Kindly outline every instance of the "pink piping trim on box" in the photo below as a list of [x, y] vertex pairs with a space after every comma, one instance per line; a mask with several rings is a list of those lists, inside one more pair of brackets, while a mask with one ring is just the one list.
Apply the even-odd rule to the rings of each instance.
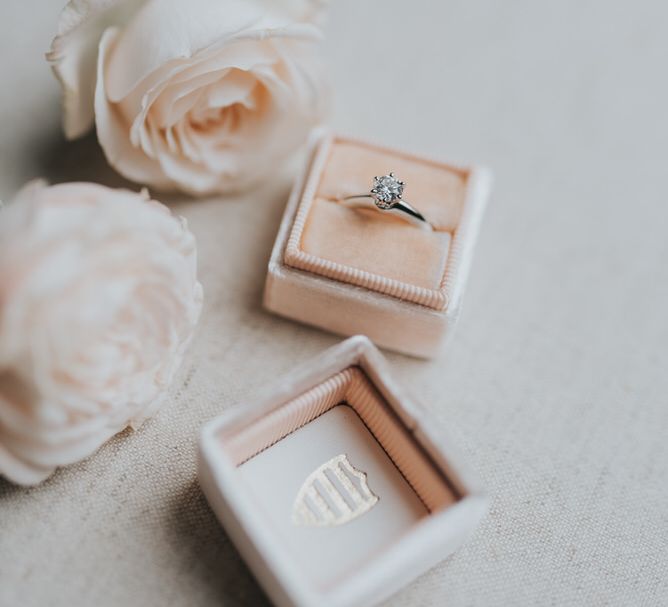
[[232, 434], [220, 436], [225, 448], [237, 467], [339, 404], [347, 404], [355, 411], [430, 512], [445, 508], [457, 499], [450, 487], [424, 453], [416, 449], [412, 439], [391, 412], [383, 398], [359, 367], [349, 367], [243, 428], [237, 430]]

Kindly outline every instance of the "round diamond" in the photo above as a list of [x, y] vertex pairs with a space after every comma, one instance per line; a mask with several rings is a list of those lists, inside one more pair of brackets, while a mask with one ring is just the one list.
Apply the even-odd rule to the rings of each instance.
[[371, 192], [373, 196], [379, 204], [379, 206], [387, 207], [399, 201], [403, 193], [405, 183], [401, 181], [392, 173], [374, 179], [374, 184]]

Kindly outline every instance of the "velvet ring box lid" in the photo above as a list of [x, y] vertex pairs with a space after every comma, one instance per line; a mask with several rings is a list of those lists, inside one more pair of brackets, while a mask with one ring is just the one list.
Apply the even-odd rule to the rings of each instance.
[[238, 407], [207, 424], [201, 433], [199, 476], [204, 493], [233, 541], [271, 599], [279, 606], [357, 607], [379, 602], [447, 556], [473, 531], [485, 511], [486, 499], [457, 454], [425, 410], [417, 406], [394, 381], [380, 353], [367, 338], [358, 336], [341, 343], [281, 382], [272, 391], [270, 397], [254, 405]]
[[[485, 168], [456, 166], [351, 138], [335, 135], [320, 128], [313, 133], [306, 163], [292, 190], [269, 262], [264, 298], [265, 307], [275, 313], [344, 335], [366, 334], [379, 346], [421, 357], [430, 357], [436, 354], [457, 320], [481, 220], [491, 185], [491, 175]], [[428, 218], [435, 230], [427, 231], [378, 210], [350, 208], [340, 203], [344, 196], [369, 192], [375, 176], [391, 172], [406, 182], [404, 198]]]

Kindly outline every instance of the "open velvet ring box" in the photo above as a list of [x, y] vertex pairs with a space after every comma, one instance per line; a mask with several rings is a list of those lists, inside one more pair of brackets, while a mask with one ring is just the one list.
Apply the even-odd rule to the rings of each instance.
[[[286, 208], [270, 260], [264, 298], [265, 307], [275, 313], [344, 335], [366, 334], [379, 346], [420, 357], [434, 357], [457, 319], [479, 227], [491, 185], [491, 174], [484, 168], [454, 166], [332, 134], [319, 128], [313, 135], [306, 165], [296, 182]], [[405, 199], [428, 218], [435, 230], [426, 231], [381, 211], [351, 208], [339, 203], [343, 197], [370, 192], [374, 176], [391, 173], [406, 182]]]
[[394, 381], [381, 354], [366, 337], [349, 338], [277, 385], [269, 398], [252, 406], [238, 406], [203, 427], [200, 444], [199, 476], [202, 489], [232, 540], [272, 600], [279, 606], [356, 607], [378, 603], [455, 550], [475, 528], [485, 511], [486, 501], [480, 489], [426, 411], [416, 405]]

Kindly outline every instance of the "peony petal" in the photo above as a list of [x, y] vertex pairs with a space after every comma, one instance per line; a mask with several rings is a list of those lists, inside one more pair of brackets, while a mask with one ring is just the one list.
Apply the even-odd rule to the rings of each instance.
[[126, 418], [122, 424], [110, 427], [100, 424], [100, 428], [94, 428], [87, 432], [82, 431], [75, 439], [58, 443], [37, 441], [39, 437], [27, 436], [15, 436], [4, 432], [2, 438], [4, 448], [22, 460], [30, 463], [40, 469], [46, 470], [75, 463], [91, 455], [113, 436], [124, 429], [129, 424]]
[[30, 486], [38, 484], [47, 479], [55, 470], [55, 466], [47, 467], [41, 467], [29, 462], [24, 461], [16, 456], [2, 445], [0, 441], [0, 474], [15, 484], [26, 486]]
[[141, 194], [90, 184], [65, 184], [49, 187], [35, 182], [0, 212], [0, 436], [0, 474], [21, 484], [36, 484], [58, 467], [91, 455], [106, 440], [129, 425], [135, 426], [153, 413], [180, 364], [202, 308], [202, 290], [196, 278], [196, 252], [194, 238], [183, 221], [172, 216], [167, 208]]
[[92, 127], [94, 120], [94, 98], [97, 50], [101, 35], [108, 26], [125, 24], [139, 8], [144, 0], [70, 0], [61, 13], [58, 26], [58, 31], [46, 56], [63, 89], [63, 126], [66, 137], [72, 139], [82, 136]]

